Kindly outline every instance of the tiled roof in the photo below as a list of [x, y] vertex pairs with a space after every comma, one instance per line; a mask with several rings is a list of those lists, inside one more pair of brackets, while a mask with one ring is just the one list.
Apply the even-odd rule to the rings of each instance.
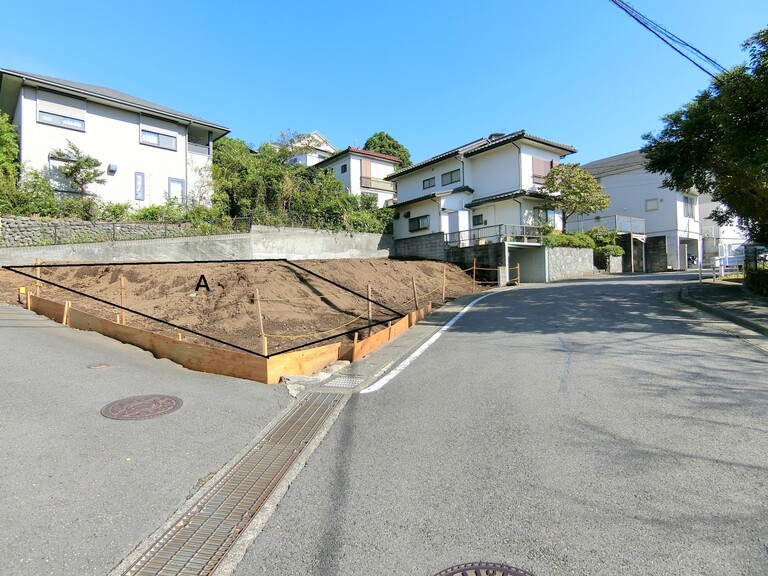
[[580, 166], [585, 170], [589, 172], [595, 177], [599, 177], [614, 174], [645, 167], [646, 159], [640, 150], [637, 150], [625, 153], [594, 161]]
[[24, 72], [6, 69], [0, 69], [0, 75], [15, 76], [43, 86], [62, 89], [85, 96], [91, 96], [145, 110], [160, 115], [188, 121], [218, 129], [227, 133], [229, 129], [200, 118], [142, 99], [109, 88]]
[[427, 200], [438, 197], [444, 197], [456, 193], [466, 193], [470, 194], [474, 192], [473, 188], [466, 186], [461, 186], [456, 188], [448, 190], [438, 191], [405, 201], [395, 203], [393, 207], [398, 207], [407, 205]]
[[523, 129], [515, 132], [492, 139], [488, 138], [482, 138], [440, 154], [406, 168], [400, 170], [393, 173], [386, 177], [387, 180], [393, 180], [401, 176], [461, 154], [470, 157], [510, 143], [515, 141], [524, 139], [557, 148], [567, 153], [573, 153], [577, 150], [571, 146], [544, 139], [527, 133]]
[[331, 156], [316, 164], [315, 166], [321, 166], [331, 162], [346, 154], [355, 154], [371, 158], [389, 161], [394, 163], [398, 163], [401, 161], [399, 157], [367, 150], [351, 146], [347, 148], [337, 152]]

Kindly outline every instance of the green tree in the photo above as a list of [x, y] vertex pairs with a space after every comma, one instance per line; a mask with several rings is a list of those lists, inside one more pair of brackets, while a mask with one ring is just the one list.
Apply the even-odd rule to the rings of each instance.
[[107, 181], [102, 177], [105, 172], [99, 169], [101, 162], [85, 153], [71, 141], [67, 140], [67, 146], [63, 149], [56, 149], [51, 152], [51, 157], [64, 161], [64, 163], [59, 169], [59, 173], [70, 182], [75, 189], [82, 195], [86, 195], [87, 187], [91, 184], [103, 184]]
[[602, 191], [603, 187], [599, 185], [593, 176], [577, 164], [564, 163], [558, 165], [551, 169], [545, 178], [543, 186], [544, 196], [543, 208], [561, 212], [564, 230], [568, 218], [575, 214], [582, 215], [606, 210], [610, 204], [611, 197]]
[[725, 205], [710, 216], [718, 222], [725, 223], [737, 216], [750, 235], [762, 229], [762, 224], [768, 222], [768, 92], [768, 29], [763, 29], [742, 45], [749, 55], [749, 63], [729, 70], [717, 76], [709, 87], [680, 109], [663, 117], [663, 129], [656, 135], [649, 133], [643, 136], [647, 143], [642, 149], [648, 160], [646, 166], [649, 171], [665, 174], [664, 185], [678, 191], [694, 190], [712, 195], [713, 199]]
[[18, 177], [19, 169], [19, 146], [18, 135], [16, 127], [11, 123], [8, 115], [0, 111], [0, 178], [14, 180]]
[[370, 137], [365, 143], [364, 148], [365, 150], [387, 154], [400, 158], [400, 162], [395, 167], [396, 170], [407, 167], [412, 165], [409, 150], [386, 132], [377, 132]]

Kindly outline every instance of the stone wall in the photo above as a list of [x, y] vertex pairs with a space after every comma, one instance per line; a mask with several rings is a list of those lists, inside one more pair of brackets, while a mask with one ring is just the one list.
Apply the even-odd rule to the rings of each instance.
[[586, 276], [590, 276], [594, 274], [593, 258], [593, 250], [589, 248], [577, 248], [555, 247], [547, 249], [548, 275], [548, 281], [550, 282]]
[[187, 236], [190, 232], [190, 224], [167, 224], [132, 222], [119, 223], [105, 222], [93, 222], [59, 219], [45, 219], [15, 216], [0, 216], [0, 246], [13, 247], [82, 243]]

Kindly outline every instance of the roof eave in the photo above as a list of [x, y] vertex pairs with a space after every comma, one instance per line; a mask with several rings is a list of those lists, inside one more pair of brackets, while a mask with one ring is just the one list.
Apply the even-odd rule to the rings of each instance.
[[199, 125], [209, 128], [213, 128], [222, 133], [219, 138], [231, 132], [229, 128], [212, 123], [200, 118], [196, 118], [151, 107], [137, 104], [84, 89], [69, 86], [51, 80], [38, 77], [34, 75], [4, 69], [0, 69], [0, 74], [5, 74], [16, 77], [21, 79], [23, 83], [30, 81], [38, 85], [48, 86], [53, 87], [60, 91], [80, 95], [84, 95], [95, 101], [100, 101], [107, 102], [111, 104], [119, 104], [121, 108], [132, 110], [137, 110], [149, 112], [155, 115], [173, 119], [182, 123]]

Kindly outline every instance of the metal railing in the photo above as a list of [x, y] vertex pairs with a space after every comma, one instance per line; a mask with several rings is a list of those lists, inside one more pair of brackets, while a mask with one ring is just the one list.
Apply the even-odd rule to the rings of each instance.
[[363, 176], [360, 181], [361, 183], [361, 187], [379, 190], [394, 192], [396, 189], [395, 183], [391, 182], [381, 179]]
[[208, 145], [199, 144], [191, 142], [187, 142], [187, 147], [188, 151], [194, 153], [209, 156], [210, 154], [210, 149]]
[[596, 227], [604, 227], [611, 231], [615, 231], [620, 234], [629, 233], [641, 235], [645, 235], [645, 220], [641, 218], [617, 215], [611, 215], [607, 216], [598, 216], [587, 218], [581, 218], [573, 222], [569, 221], [567, 227], [569, 232], [584, 232]]
[[527, 243], [540, 243], [545, 229], [538, 226], [499, 224], [500, 225], [487, 226], [464, 231], [445, 233], [445, 242], [448, 247], [462, 247], [502, 242]]

